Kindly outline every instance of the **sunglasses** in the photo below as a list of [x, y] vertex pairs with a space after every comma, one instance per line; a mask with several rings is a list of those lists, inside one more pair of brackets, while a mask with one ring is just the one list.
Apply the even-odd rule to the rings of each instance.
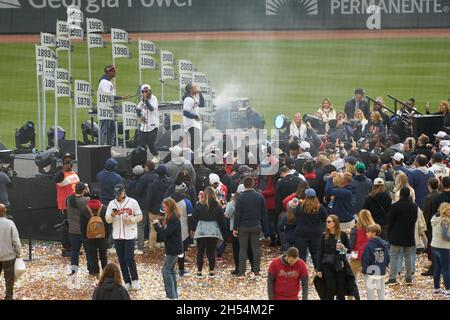
[[329, 224], [333, 223], [333, 221], [326, 221], [327, 224]]
[[149, 92], [149, 90], [143, 90], [140, 92], [144, 93], [145, 92]]

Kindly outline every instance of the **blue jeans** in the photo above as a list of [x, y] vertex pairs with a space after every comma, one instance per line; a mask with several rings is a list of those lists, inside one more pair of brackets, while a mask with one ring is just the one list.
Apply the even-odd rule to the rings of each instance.
[[391, 263], [390, 278], [396, 280], [398, 272], [398, 267], [400, 254], [402, 250], [404, 255], [406, 270], [406, 278], [412, 278], [413, 265], [416, 263], [413, 260], [413, 255], [416, 250], [416, 246], [410, 247], [403, 247], [391, 245], [389, 254], [391, 259]]
[[178, 299], [177, 287], [176, 272], [175, 268], [178, 258], [177, 256], [170, 255], [166, 255], [164, 259], [163, 267], [162, 268], [162, 272], [165, 290], [167, 298], [172, 299]]
[[443, 276], [444, 283], [446, 290], [450, 290], [450, 250], [446, 249], [436, 248], [432, 247], [433, 262], [434, 274], [434, 288], [439, 290], [440, 286], [441, 273]]
[[295, 246], [299, 251], [299, 258], [306, 262], [307, 258], [307, 254], [308, 250], [309, 250], [313, 263], [315, 269], [317, 270], [319, 266], [318, 265], [318, 257], [320, 242], [320, 238], [314, 239], [297, 238], [295, 242]]
[[103, 145], [108, 145], [112, 146], [115, 145], [115, 138], [116, 134], [115, 121], [113, 120], [100, 120], [100, 144]]
[[125, 283], [131, 284], [132, 281], [138, 280], [138, 277], [136, 263], [134, 258], [135, 240], [114, 240], [114, 244], [117, 254], [122, 274]]
[[[81, 235], [69, 234], [69, 239], [71, 247], [71, 263], [72, 271], [78, 271], [79, 262], [79, 258], [82, 244], [84, 249], [85, 253], [87, 253], [87, 249], [86, 245], [85, 240]], [[92, 270], [91, 263], [90, 259], [86, 255], [87, 265], [88, 270], [91, 274], [93, 272]]]
[[[403, 260], [404, 256], [403, 249], [402, 249], [399, 254], [398, 263], [398, 272], [402, 272], [403, 270]], [[416, 251], [415, 249], [411, 257], [412, 261], [413, 268], [412, 272], [415, 273], [416, 271], [416, 266], [415, 262], [417, 257]]]

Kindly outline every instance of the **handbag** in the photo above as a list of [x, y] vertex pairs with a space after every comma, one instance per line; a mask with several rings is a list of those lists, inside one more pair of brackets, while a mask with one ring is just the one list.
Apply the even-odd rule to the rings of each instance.
[[14, 271], [14, 278], [16, 282], [26, 271], [26, 266], [24, 260], [20, 258], [18, 258], [15, 260]]

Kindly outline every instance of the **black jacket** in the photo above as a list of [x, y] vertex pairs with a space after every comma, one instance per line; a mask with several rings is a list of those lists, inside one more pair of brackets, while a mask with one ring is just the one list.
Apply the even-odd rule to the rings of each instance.
[[145, 208], [147, 212], [152, 212], [150, 213], [158, 214], [160, 211], [161, 204], [164, 199], [164, 196], [166, 191], [172, 182], [170, 178], [166, 176], [158, 176], [158, 178], [149, 185], [147, 190], [146, 199], [146, 204]]
[[313, 214], [305, 213], [300, 204], [295, 210], [296, 222], [295, 232], [296, 238], [309, 239], [319, 239], [323, 233], [325, 226], [325, 222], [327, 217], [327, 213], [325, 207], [321, 206], [317, 214]]
[[265, 221], [264, 217], [267, 213], [267, 208], [265, 200], [263, 196], [259, 193], [253, 190], [247, 190], [241, 194], [237, 198], [235, 208], [234, 230], [238, 230], [242, 227], [248, 228], [255, 227], [265, 227]]
[[[83, 239], [87, 239], [87, 226], [89, 221], [91, 217], [89, 212], [87, 208], [85, 208], [81, 211], [80, 220], [80, 228]], [[100, 216], [103, 222], [105, 229], [105, 239], [101, 239], [103, 240], [107, 240], [108, 239], [111, 232], [112, 224], [107, 223], [105, 219], [107, 208], [107, 206], [103, 205], [100, 212]], [[99, 239], [94, 239], [97, 240]]]
[[412, 154], [412, 157], [414, 157], [420, 154], [422, 154], [426, 156], [428, 161], [429, 161], [432, 159], [433, 155], [432, 151], [428, 148], [425, 146], [417, 146], [415, 150]]
[[142, 207], [147, 203], [146, 195], [147, 195], [148, 186], [159, 177], [159, 176], [152, 171], [150, 171], [141, 176], [137, 182], [136, 187], [135, 194], [136, 192], [136, 199]]
[[446, 202], [450, 203], [450, 191], [445, 191], [443, 192], [434, 198], [432, 206], [432, 210], [430, 215], [431, 217], [435, 215], [438, 211], [439, 207], [442, 203]]
[[394, 246], [409, 247], [415, 246], [415, 225], [417, 220], [418, 210], [418, 206], [413, 202], [409, 199], [402, 199], [402, 198], [392, 205], [388, 214], [388, 233], [389, 243]]
[[155, 225], [157, 232], [161, 235], [164, 240], [165, 247], [165, 251], [166, 255], [177, 256], [183, 253], [183, 245], [181, 237], [181, 224], [180, 220], [176, 215], [172, 215], [172, 217], [167, 220], [167, 224], [164, 229], [159, 223]]
[[112, 278], [106, 278], [103, 284], [95, 289], [93, 295], [92, 300], [131, 300], [127, 290], [122, 286], [116, 284]]
[[392, 200], [387, 192], [382, 192], [373, 197], [369, 195], [366, 199], [364, 203], [363, 208], [369, 210], [375, 222], [381, 226], [384, 226], [388, 224], [387, 217], [388, 213], [391, 207]]
[[328, 165], [317, 169], [316, 172], [317, 189], [315, 189], [317, 194], [317, 197], [321, 203], [324, 203], [325, 190], [326, 182], [325, 176], [336, 170], [336, 168], [332, 165]]
[[[191, 202], [191, 203], [195, 204], [198, 200], [197, 194], [195, 189], [190, 183], [186, 183], [185, 181], [185, 183], [187, 187], [186, 193], [187, 197]], [[167, 197], [174, 193], [175, 193], [175, 183], [172, 183], [169, 187], [165, 193], [165, 197]]]
[[276, 209], [279, 213], [284, 211], [284, 208], [282, 202], [285, 198], [296, 192], [298, 186], [301, 180], [300, 178], [290, 174], [282, 178], [277, 182], [276, 186], [275, 199], [275, 203]]
[[198, 221], [216, 221], [218, 225], [222, 235], [223, 239], [226, 239], [227, 231], [226, 232], [225, 218], [223, 210], [218, 203], [212, 203], [209, 208], [206, 204], [198, 202], [196, 206], [194, 211], [193, 218], [193, 230], [195, 231], [197, 227]]
[[[328, 239], [325, 238], [326, 234], [323, 233], [321, 238], [318, 255], [318, 271], [323, 271], [323, 264], [326, 264], [330, 262], [328, 256], [334, 256], [336, 260], [337, 258], [343, 261], [347, 261], [345, 255], [338, 254], [337, 249], [337, 240], [332, 236], [328, 237]], [[349, 252], [351, 249], [349, 240], [347, 234], [341, 230], [340, 242], [346, 247]]]

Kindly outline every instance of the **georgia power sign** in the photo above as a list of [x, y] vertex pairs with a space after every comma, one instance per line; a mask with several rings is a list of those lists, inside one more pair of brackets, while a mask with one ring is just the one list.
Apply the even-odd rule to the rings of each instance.
[[114, 0], [43, 0], [0, 0], [0, 9], [19, 9], [23, 7], [20, 2], [27, 3], [31, 7], [37, 9], [58, 9], [64, 7], [76, 6], [89, 13], [97, 13], [104, 8], [117, 8], [124, 7], [131, 8], [134, 6], [140, 6], [144, 8], [159, 7], [192, 7], [192, 0], [126, 0], [124, 1]]

